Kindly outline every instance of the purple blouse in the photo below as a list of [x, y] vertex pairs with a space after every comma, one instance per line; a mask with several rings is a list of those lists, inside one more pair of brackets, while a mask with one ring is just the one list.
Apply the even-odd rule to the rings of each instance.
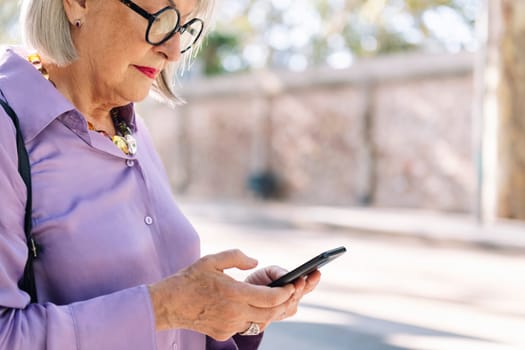
[[127, 156], [106, 137], [88, 129], [86, 120], [74, 106], [66, 99], [25, 59], [9, 49], [0, 57], [0, 95], [17, 113], [30, 159], [33, 185], [33, 235], [41, 250], [34, 266], [39, 304], [30, 304], [28, 295], [17, 287], [17, 283], [22, 275], [27, 253], [23, 224], [26, 195], [26, 189], [17, 169], [17, 156], [14, 126], [4, 110], [0, 110], [0, 348], [21, 350], [60, 349], [118, 350], [141, 349], [217, 350], [256, 349], [262, 337], [235, 337], [226, 342], [217, 342], [193, 331], [179, 329], [160, 332], [156, 331], [153, 311], [146, 285], [172, 274], [197, 260], [200, 254], [199, 236], [174, 203], [168, 179], [145, 126], [135, 115], [132, 104], [121, 108], [120, 114], [132, 128], [138, 144], [136, 156]]

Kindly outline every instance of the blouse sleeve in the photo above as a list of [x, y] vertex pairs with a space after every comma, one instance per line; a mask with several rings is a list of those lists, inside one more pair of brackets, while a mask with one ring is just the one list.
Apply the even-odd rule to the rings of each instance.
[[254, 350], [258, 349], [262, 340], [264, 332], [260, 334], [255, 336], [245, 336], [237, 335], [231, 338], [226, 341], [218, 341], [208, 336], [206, 338], [206, 350]]
[[136, 287], [88, 300], [67, 305], [43, 304], [30, 304], [30, 299], [28, 294], [18, 288], [18, 282], [22, 275], [27, 256], [27, 248], [23, 225], [26, 196], [26, 189], [22, 179], [18, 173], [15, 134], [14, 127], [5, 112], [0, 108], [0, 305], [0, 349], [34, 350], [91, 349], [103, 350], [156, 349], [155, 323], [148, 291], [145, 286]]

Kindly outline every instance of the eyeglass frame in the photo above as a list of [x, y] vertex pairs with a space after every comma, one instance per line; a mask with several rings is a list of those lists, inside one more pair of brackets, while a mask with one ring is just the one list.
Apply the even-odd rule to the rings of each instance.
[[[167, 6], [155, 13], [150, 13], [135, 3], [130, 0], [119, 0], [119, 1], [138, 14], [144, 18], [148, 20], [148, 26], [146, 30], [145, 36], [145, 40], [151, 45], [155, 46], [159, 46], [163, 44], [170, 39], [177, 33], [183, 34], [187, 29], [190, 26], [196, 22], [200, 22], [202, 25], [199, 33], [191, 44], [186, 48], [181, 51], [181, 55], [186, 52], [199, 40], [204, 28], [204, 21], [198, 18], [194, 18], [187, 22], [182, 26], [180, 25], [181, 17], [180, 12], [176, 8], [171, 6]], [[152, 26], [155, 20], [164, 12], [169, 10], [174, 10], [178, 16], [176, 25], [174, 29], [168, 34], [160, 42], [156, 43], [149, 41], [149, 34]]]

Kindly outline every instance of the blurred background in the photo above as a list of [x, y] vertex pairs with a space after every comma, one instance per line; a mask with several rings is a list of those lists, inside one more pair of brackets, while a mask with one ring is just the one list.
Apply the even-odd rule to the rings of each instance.
[[[480, 3], [475, 1], [363, 1], [324, 0], [306, 1], [222, 1], [218, 2], [217, 23], [192, 69], [183, 76], [180, 92], [190, 103], [176, 111], [175, 134], [171, 132], [159, 144], [171, 174], [174, 187], [178, 193], [191, 196], [242, 199], [257, 197], [296, 203], [331, 205], [423, 208], [460, 212], [475, 211], [477, 185], [472, 110], [474, 94], [474, 56], [481, 46], [475, 24], [482, 11]], [[166, 117], [159, 122], [151, 121], [152, 127], [166, 131]]]
[[[525, 348], [525, 104], [525, 1], [515, 0], [218, 0], [216, 21], [191, 69], [178, 76], [177, 89], [188, 103], [174, 108], [150, 98], [136, 107], [147, 122], [170, 178], [176, 199], [201, 234], [204, 254], [237, 247], [258, 258], [261, 265], [277, 264], [290, 269], [322, 251], [345, 244], [349, 252], [323, 269], [323, 280], [317, 291], [307, 296], [297, 316], [269, 327], [261, 349], [351, 349], [492, 350]], [[18, 1], [0, 0], [0, 43], [19, 44]], [[245, 275], [232, 270], [233, 275], [241, 279]]]

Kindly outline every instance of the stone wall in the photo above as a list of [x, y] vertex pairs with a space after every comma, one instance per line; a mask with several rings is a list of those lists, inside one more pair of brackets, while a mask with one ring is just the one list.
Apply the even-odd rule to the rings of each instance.
[[266, 72], [187, 82], [182, 92], [188, 102], [185, 106], [172, 109], [149, 100], [138, 107], [150, 128], [176, 192], [187, 195], [220, 198], [245, 198], [254, 196], [247, 186], [249, 176], [270, 169], [276, 174], [281, 183], [280, 200], [307, 204], [332, 205], [364, 205], [417, 208], [464, 212], [473, 210], [476, 182], [472, 141], [473, 55], [398, 56], [363, 61], [346, 70], [318, 70], [299, 73]]

